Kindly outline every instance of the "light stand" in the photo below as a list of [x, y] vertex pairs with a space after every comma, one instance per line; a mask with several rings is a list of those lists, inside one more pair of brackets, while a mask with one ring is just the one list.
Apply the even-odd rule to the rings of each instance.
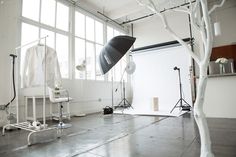
[[112, 84], [112, 109], [114, 109], [114, 91], [113, 93], [114, 88], [113, 83], [114, 83], [113, 76], [113, 71], [111, 71], [112, 73], [112, 78], [111, 76]]
[[120, 108], [130, 108], [128, 107], [134, 108], [132, 106], [128, 101], [125, 96], [125, 82], [123, 78], [123, 98], [120, 103], [116, 106], [115, 105], [115, 109]]
[[[125, 73], [125, 72], [130, 75], [134, 73], [136, 68], [136, 64], [134, 62], [130, 61], [126, 66], [122, 74], [120, 82], [123, 82], [123, 98], [120, 103], [116, 106], [115, 105], [115, 109], [118, 108], [122, 108], [126, 109], [124, 108], [129, 108], [129, 107], [133, 108], [132, 106], [128, 101], [125, 96], [125, 82], [123, 78]], [[116, 92], [117, 90], [119, 88], [116, 88]]]
[[[180, 98], [170, 112], [171, 114], [172, 112], [175, 108], [180, 108], [181, 110], [190, 111], [191, 106], [183, 99], [182, 94], [182, 86], [180, 74], [180, 68], [176, 67], [174, 67], [174, 70], [178, 70], [179, 85]], [[183, 101], [185, 104], [186, 105], [183, 105]], [[179, 106], [177, 105], [180, 104]]]
[[[120, 35], [114, 37], [107, 43], [105, 45], [102, 49], [99, 55], [99, 63], [100, 69], [102, 74], [105, 74], [112, 69], [112, 67], [116, 65], [116, 64], [127, 52], [131, 47], [135, 41], [136, 39], [136, 38], [124, 35]], [[113, 75], [112, 78], [112, 108], [114, 107], [113, 104]]]

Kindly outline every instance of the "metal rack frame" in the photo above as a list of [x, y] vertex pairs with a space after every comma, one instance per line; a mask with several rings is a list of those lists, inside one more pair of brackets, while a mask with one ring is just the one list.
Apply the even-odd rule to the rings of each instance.
[[[19, 46], [15, 48], [15, 52], [17, 55], [17, 50], [29, 45], [34, 44], [32, 43], [38, 42], [42, 40], [44, 40], [45, 54], [44, 54], [45, 59], [45, 63], [44, 68], [45, 68], [44, 75], [44, 80], [43, 97], [43, 128], [38, 130], [34, 128], [29, 126], [29, 122], [19, 122], [19, 108], [18, 95], [17, 93], [16, 109], [16, 123], [12, 124], [8, 124], [4, 126], [3, 125], [2, 134], [4, 137], [5, 133], [5, 129], [10, 126], [11, 127], [22, 129], [31, 132], [28, 135], [27, 139], [28, 145], [29, 146], [31, 145], [30, 138], [32, 134], [39, 132], [46, 131], [54, 129], [56, 129], [55, 127], [49, 128], [47, 127], [46, 120], [45, 110], [46, 100], [46, 44], [47, 40], [45, 39], [49, 36], [48, 35], [44, 37], [42, 37], [34, 41], [28, 43], [24, 45]], [[17, 71], [17, 76], [19, 76], [18, 69]], [[17, 84], [17, 91], [18, 93], [18, 83]], [[18, 82], [18, 78], [17, 77], [17, 82]], [[19, 66], [19, 63], [18, 64]]]

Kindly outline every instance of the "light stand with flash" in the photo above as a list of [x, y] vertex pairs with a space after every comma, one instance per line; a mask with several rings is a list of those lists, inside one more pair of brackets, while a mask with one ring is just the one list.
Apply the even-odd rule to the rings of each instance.
[[[136, 68], [136, 66], [134, 62], [130, 61], [126, 66], [122, 75], [120, 82], [123, 83], [123, 98], [120, 103], [116, 106], [115, 105], [115, 109], [120, 108], [126, 109], [127, 108], [131, 108], [129, 107], [133, 108], [132, 106], [126, 98], [125, 91], [126, 91], [125, 86], [125, 82], [123, 78], [125, 73], [125, 72], [130, 75], [134, 73]], [[117, 87], [115, 91], [117, 92], [118, 88]]]
[[[99, 62], [101, 73], [101, 74], [105, 74], [104, 75], [111, 70], [113, 66], [115, 66], [118, 61], [124, 56], [134, 43], [136, 39], [136, 38], [130, 36], [124, 35], [114, 36], [111, 40], [109, 40], [102, 49], [99, 55]], [[113, 76], [112, 78], [112, 111], [114, 106], [113, 103]], [[128, 74], [127, 70], [126, 68], [126, 71]]]
[[[182, 86], [180, 74], [180, 68], [179, 68], [175, 66], [174, 69], [174, 70], [178, 70], [179, 84], [179, 88], [180, 98], [177, 102], [173, 108], [170, 112], [171, 114], [175, 108], [179, 108], [184, 111], [190, 111], [191, 107], [183, 98], [182, 93]], [[185, 104], [186, 105], [183, 105], [183, 101]], [[179, 106], [177, 105], [180, 104]]]

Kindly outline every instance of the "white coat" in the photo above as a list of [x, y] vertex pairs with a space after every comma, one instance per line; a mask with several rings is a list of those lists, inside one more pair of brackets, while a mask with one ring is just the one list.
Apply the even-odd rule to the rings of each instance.
[[[44, 75], [45, 63], [45, 46], [43, 45], [37, 45], [27, 49], [24, 62], [23, 65], [23, 74], [22, 72], [23, 86], [24, 88], [28, 87], [32, 87], [43, 86], [44, 84], [44, 79], [45, 73]], [[58, 61], [57, 54], [55, 50], [47, 46], [46, 47], [46, 85], [52, 88], [61, 86], [61, 75]]]

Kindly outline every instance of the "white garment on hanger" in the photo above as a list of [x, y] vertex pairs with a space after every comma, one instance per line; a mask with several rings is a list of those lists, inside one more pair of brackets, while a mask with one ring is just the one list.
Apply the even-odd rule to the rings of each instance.
[[[45, 59], [45, 46], [43, 45], [37, 45], [27, 49], [24, 62], [22, 78], [23, 80], [23, 86], [24, 88], [28, 87], [32, 87], [43, 86], [44, 84], [44, 79]], [[61, 76], [60, 69], [58, 61], [57, 54], [55, 50], [47, 46], [46, 47], [46, 85], [52, 88], [57, 87], [61, 87]]]

